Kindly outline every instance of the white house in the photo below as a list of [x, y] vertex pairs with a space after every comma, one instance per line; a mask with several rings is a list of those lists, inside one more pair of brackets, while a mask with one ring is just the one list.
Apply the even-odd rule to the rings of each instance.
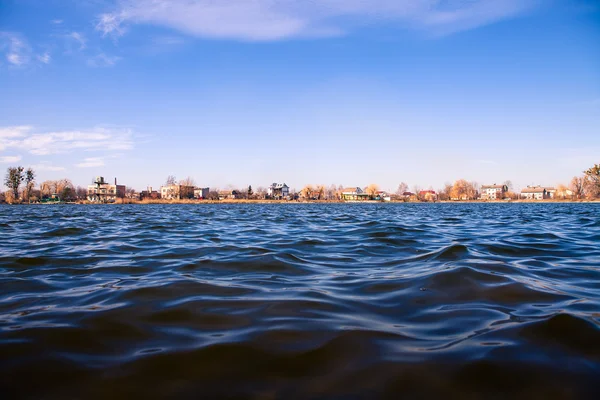
[[268, 188], [267, 193], [267, 195], [271, 198], [280, 200], [283, 199], [288, 198], [289, 194], [289, 187], [284, 183], [280, 184], [276, 183], [274, 183]]
[[547, 193], [546, 188], [539, 186], [529, 186], [526, 188], [521, 190], [521, 197], [527, 199], [538, 200], [542, 200], [546, 198], [547, 198]]
[[483, 185], [481, 188], [481, 199], [486, 200], [500, 200], [504, 199], [505, 194], [508, 190], [508, 187], [505, 185], [499, 185], [493, 184], [495, 185]]

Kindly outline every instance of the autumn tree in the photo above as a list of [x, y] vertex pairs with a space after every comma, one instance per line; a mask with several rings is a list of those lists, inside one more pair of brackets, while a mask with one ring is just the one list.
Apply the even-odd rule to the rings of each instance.
[[301, 190], [300, 195], [304, 198], [309, 200], [313, 199], [315, 190], [313, 186], [309, 184], [310, 185], [307, 185]]
[[470, 182], [463, 179], [458, 179], [454, 184], [450, 192], [450, 198], [454, 200], [472, 200], [476, 199], [478, 191], [476, 183]]
[[315, 196], [317, 200], [321, 200], [324, 198], [326, 190], [324, 185], [317, 185], [314, 192], [314, 198]]
[[18, 200], [19, 196], [19, 188], [21, 184], [25, 178], [24, 171], [24, 167], [18, 166], [20, 167], [8, 167], [7, 172], [5, 179], [5, 184], [11, 192], [14, 201]]
[[366, 192], [371, 198], [375, 198], [377, 195], [379, 191], [379, 186], [376, 184], [371, 184], [366, 188]]
[[569, 189], [564, 185], [563, 184], [559, 184], [557, 187], [557, 191], [556, 195], [562, 199], [564, 199], [571, 196], [568, 195], [568, 193]]

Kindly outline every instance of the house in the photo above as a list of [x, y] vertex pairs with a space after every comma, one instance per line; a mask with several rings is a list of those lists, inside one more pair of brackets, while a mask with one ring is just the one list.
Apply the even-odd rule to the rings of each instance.
[[481, 193], [480, 198], [483, 200], [500, 200], [504, 199], [505, 195], [508, 191], [507, 185], [500, 185], [495, 184], [491, 185], [485, 185], [481, 186]]
[[157, 191], [152, 189], [152, 187], [148, 187], [147, 189], [140, 192], [140, 200], [154, 200], [159, 199], [161, 198], [161, 194]]
[[343, 188], [341, 198], [344, 201], [362, 201], [371, 200], [371, 196], [364, 191], [364, 190], [359, 187], [352, 187], [348, 188]]
[[557, 193], [557, 189], [553, 187], [545, 187], [546, 191], [546, 198], [553, 199], [555, 198]]
[[185, 185], [173, 184], [169, 184], [171, 185], [161, 186], [161, 190], [160, 195], [162, 199], [173, 200], [186, 199], [190, 199], [194, 198], [194, 187]]
[[385, 201], [391, 201], [391, 196], [388, 192], [384, 191], [378, 191], [377, 194], [377, 196], [380, 200]]
[[276, 183], [273, 183], [268, 187], [267, 192], [267, 196], [274, 199], [278, 200], [285, 199], [289, 197], [289, 187], [284, 183], [280, 184]]
[[243, 198], [243, 196], [242, 192], [235, 190], [227, 190], [223, 191], [218, 191], [219, 200], [234, 199], [239, 199]]
[[115, 202], [117, 198], [124, 198], [126, 193], [126, 189], [125, 185], [117, 185], [117, 180], [115, 177], [115, 184], [108, 184], [101, 175], [95, 178], [94, 184], [88, 186], [87, 193], [87, 198], [90, 202], [94, 202], [107, 203]]
[[546, 198], [547, 198], [547, 193], [546, 188], [539, 186], [529, 186], [526, 188], [521, 190], [521, 197], [525, 199], [538, 200], [542, 200]]
[[209, 196], [209, 188], [207, 187], [205, 188], [194, 188], [194, 198], [199, 199], [207, 199]]

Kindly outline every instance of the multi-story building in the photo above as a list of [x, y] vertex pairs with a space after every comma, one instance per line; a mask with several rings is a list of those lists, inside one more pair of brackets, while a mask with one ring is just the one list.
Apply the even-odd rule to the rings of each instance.
[[280, 184], [276, 183], [274, 183], [268, 187], [267, 194], [269, 198], [272, 198], [278, 200], [284, 199], [288, 198], [289, 194], [289, 187], [284, 183]]
[[483, 185], [481, 188], [481, 194], [480, 196], [482, 200], [500, 200], [504, 199], [505, 195], [508, 191], [507, 185], [498, 185], [495, 184], [491, 185]]
[[194, 188], [194, 198], [199, 199], [207, 199], [209, 196], [209, 188], [207, 187], [205, 188]]
[[189, 199], [194, 198], [194, 187], [190, 186], [175, 184], [170, 184], [172, 185], [161, 186], [161, 190], [160, 194], [162, 199], [170, 200]]
[[115, 202], [117, 198], [124, 198], [126, 193], [126, 189], [125, 185], [118, 185], [116, 177], [114, 185], [107, 183], [104, 179], [104, 177], [99, 176], [95, 178], [94, 184], [88, 186], [87, 195], [88, 200], [92, 202], [96, 202], [105, 203]]

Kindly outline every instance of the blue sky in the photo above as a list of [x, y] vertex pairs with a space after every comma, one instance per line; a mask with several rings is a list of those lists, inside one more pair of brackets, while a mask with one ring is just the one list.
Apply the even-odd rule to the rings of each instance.
[[385, 189], [395, 189], [400, 182], [436, 189], [461, 177], [487, 184], [511, 180], [517, 188], [531, 184], [554, 185], [566, 182], [600, 159], [600, 3], [583, 0], [181, 0], [4, 0], [0, 2], [0, 169], [17, 164], [36, 168], [39, 181], [68, 177], [77, 185], [86, 185], [98, 174], [139, 189], [164, 183], [166, 176], [193, 177], [198, 185], [223, 188], [229, 185], [258, 187], [281, 181], [299, 190], [306, 183], [363, 186], [375, 182]]

